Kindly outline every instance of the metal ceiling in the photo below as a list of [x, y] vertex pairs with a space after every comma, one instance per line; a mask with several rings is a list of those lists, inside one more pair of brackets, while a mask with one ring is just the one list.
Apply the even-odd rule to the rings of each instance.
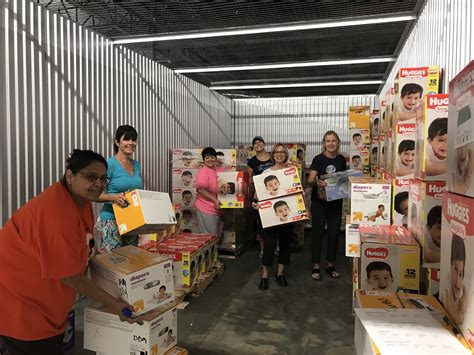
[[[393, 14], [409, 14], [418, 15], [425, 0], [384, 0], [252, 1], [136, 1], [106, 0], [101, 1], [85, 0], [37, 0], [40, 4], [67, 17], [88, 28], [111, 38], [137, 37], [178, 33], [264, 26], [315, 21], [345, 19], [362, 16], [387, 16]], [[378, 24], [261, 34], [126, 44], [131, 48], [173, 69], [187, 68], [330, 60], [355, 59], [388, 56], [396, 57], [415, 21], [404, 21]], [[363, 80], [383, 80], [389, 73], [393, 62], [297, 68], [183, 74], [205, 85], [274, 84], [302, 82], [325, 82]], [[264, 89], [234, 89], [219, 92], [230, 97], [279, 97], [325, 95], [376, 94], [382, 85], [369, 85]]]

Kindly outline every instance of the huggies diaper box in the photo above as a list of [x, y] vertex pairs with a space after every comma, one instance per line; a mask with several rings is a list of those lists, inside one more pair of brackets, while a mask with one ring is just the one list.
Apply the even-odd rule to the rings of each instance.
[[393, 110], [394, 112], [395, 91], [396, 90], [392, 87], [386, 92], [385, 97], [386, 106], [385, 111], [386, 115], [385, 116], [385, 132], [386, 132], [393, 129], [394, 125]]
[[180, 211], [184, 208], [190, 208], [194, 207], [194, 203], [196, 198], [197, 193], [196, 189], [192, 188], [172, 188], [172, 197], [173, 205], [176, 211]]
[[267, 228], [300, 221], [308, 219], [308, 215], [305, 204], [303, 194], [299, 193], [297, 194], [289, 195], [260, 202], [258, 211], [260, 216], [263, 228]]
[[380, 119], [380, 110], [373, 110], [370, 116], [370, 121], [371, 119], [370, 126], [370, 135], [373, 137], [375, 137], [379, 135]]
[[350, 199], [351, 205], [350, 209], [351, 223], [365, 223], [379, 225], [390, 225], [391, 190], [391, 183], [387, 181], [371, 179], [372, 178], [356, 178], [350, 177]]
[[133, 190], [125, 193], [125, 197], [128, 201], [128, 205], [124, 207], [114, 204], [112, 204], [120, 236], [121, 235], [128, 234], [142, 234], [151, 233], [171, 227], [177, 223], [174, 210], [171, 203], [170, 197], [168, 193], [140, 190]]
[[184, 168], [172, 168], [172, 186], [180, 188], [195, 188], [195, 179], [199, 170], [200, 169]]
[[296, 167], [292, 166], [283, 169], [275, 170], [268, 170], [262, 174], [253, 177], [256, 193], [259, 201], [262, 201], [287, 195], [302, 192], [303, 190], [299, 174]]
[[369, 176], [370, 172], [370, 152], [368, 148], [367, 149], [360, 151], [351, 151], [350, 154], [350, 159], [349, 163], [350, 169], [355, 170], [361, 171], [365, 176]]
[[172, 167], [175, 168], [194, 169], [198, 169], [202, 167], [203, 163], [201, 155], [202, 149], [200, 148], [196, 149], [186, 148], [176, 148], [172, 150]]
[[386, 117], [386, 100], [384, 99], [382, 100], [380, 100], [380, 113], [379, 130], [379, 134], [383, 134], [385, 131], [385, 127], [386, 127], [385, 123]]
[[347, 198], [349, 195], [349, 177], [362, 177], [363, 173], [357, 170], [347, 170], [330, 174], [326, 174], [319, 177], [319, 179], [324, 180], [327, 184], [323, 187], [318, 187], [318, 195], [322, 200], [330, 201]]
[[392, 155], [394, 157], [395, 165], [394, 171], [396, 177], [403, 178], [410, 178], [414, 177], [415, 170], [416, 152], [415, 148], [417, 136], [417, 126], [414, 122], [410, 124], [396, 124], [396, 132]]
[[397, 74], [394, 85], [396, 93], [394, 103], [394, 124], [405, 123], [415, 123], [417, 115], [421, 114], [423, 100], [425, 95], [430, 94], [437, 94], [438, 92], [440, 77], [440, 67], [432, 67], [400, 68]]
[[100, 287], [115, 297], [122, 299], [132, 305], [135, 312], [139, 314], [174, 300], [174, 287], [172, 263], [167, 257], [158, 256], [136, 247], [130, 246], [115, 249], [111, 252], [98, 255], [92, 259], [91, 272], [92, 280]]
[[442, 214], [443, 214], [441, 240], [440, 281], [439, 292], [441, 302], [470, 345], [474, 347], [474, 217], [474, 199], [469, 197], [446, 192], [443, 196]]
[[193, 247], [197, 249], [197, 267], [198, 277], [205, 274], [207, 270], [207, 266], [210, 265], [210, 244], [208, 241], [200, 240], [188, 240], [179, 236], [178, 238], [171, 238], [161, 245], [168, 247], [173, 248], [177, 246], [180, 247], [182, 246], [187, 247]]
[[392, 216], [393, 224], [401, 226], [408, 227], [408, 215], [409, 197], [410, 183], [410, 179], [393, 179]]
[[410, 179], [410, 187], [408, 216], [409, 230], [412, 236], [416, 238], [422, 247], [423, 253], [423, 266], [426, 268], [439, 268], [442, 218], [442, 198], [443, 194], [446, 190], [445, 181], [424, 181], [417, 179]]
[[303, 144], [291, 143], [286, 145], [289, 153], [289, 157], [288, 161], [291, 162], [298, 164], [304, 164], [305, 162], [306, 146]]
[[192, 241], [194, 240], [203, 241], [209, 244], [210, 258], [210, 262], [209, 267], [213, 267], [219, 261], [217, 247], [219, 243], [219, 238], [213, 234], [199, 233], [178, 233], [173, 236], [173, 239], [177, 239], [179, 238]]
[[163, 307], [150, 311], [143, 315], [143, 325], [136, 323], [131, 324], [127, 322], [122, 322], [116, 314], [106, 307], [87, 307], [84, 312], [84, 348], [104, 354], [117, 355], [143, 354], [152, 355], [162, 355], [177, 343], [177, 311], [174, 302], [167, 307]]
[[370, 130], [368, 129], [350, 129], [349, 131], [350, 147], [350, 151], [356, 151], [367, 150], [370, 145], [370, 137], [371, 139]]
[[217, 172], [218, 186], [218, 199], [220, 208], [243, 208], [248, 207], [249, 203], [248, 193], [249, 181], [249, 177], [247, 173], [243, 171], [235, 171], [231, 172]]
[[449, 109], [448, 132], [449, 136], [448, 143], [448, 161], [447, 180], [448, 190], [463, 195], [474, 197], [474, 61], [471, 61], [455, 78], [451, 80], [449, 87]]
[[374, 167], [374, 168], [378, 166], [379, 162], [379, 136], [377, 135], [371, 139], [370, 152], [370, 162], [371, 168]]
[[224, 171], [234, 171], [236, 170], [237, 160], [237, 150], [235, 149], [224, 149], [216, 148], [217, 158], [216, 165], [217, 167], [221, 167]]
[[370, 129], [370, 106], [349, 106], [349, 129]]
[[423, 114], [417, 120], [417, 136], [416, 147], [415, 172], [415, 177], [423, 180], [438, 181], [446, 181], [448, 142], [448, 114], [449, 100], [447, 94], [438, 94], [436, 95], [428, 95], [425, 97]]

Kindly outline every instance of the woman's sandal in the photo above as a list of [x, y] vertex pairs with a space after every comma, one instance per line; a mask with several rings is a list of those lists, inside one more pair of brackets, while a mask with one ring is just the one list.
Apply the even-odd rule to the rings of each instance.
[[319, 268], [313, 268], [312, 271], [312, 276], [311, 274], [312, 279], [317, 281], [321, 281], [322, 279], [321, 273]]
[[327, 268], [326, 267], [325, 272], [332, 278], [339, 278], [340, 276], [340, 275], [336, 270], [334, 266], [332, 266]]

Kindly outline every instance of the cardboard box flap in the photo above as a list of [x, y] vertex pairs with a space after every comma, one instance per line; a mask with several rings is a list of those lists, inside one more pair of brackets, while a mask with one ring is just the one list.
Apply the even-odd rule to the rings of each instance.
[[143, 269], [146, 265], [138, 263], [123, 256], [115, 253], [109, 252], [111, 253], [102, 254], [98, 255], [91, 260], [95, 263], [107, 269], [122, 273], [126, 275]]
[[148, 266], [154, 265], [168, 260], [166, 257], [155, 254], [143, 249], [130, 245], [124, 247], [118, 248], [113, 250], [113, 253], [120, 255], [129, 259], [135, 262]]

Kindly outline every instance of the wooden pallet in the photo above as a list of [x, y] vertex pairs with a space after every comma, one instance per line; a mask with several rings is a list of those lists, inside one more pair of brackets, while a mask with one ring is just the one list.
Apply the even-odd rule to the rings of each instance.
[[193, 296], [198, 296], [204, 292], [207, 287], [219, 276], [221, 276], [224, 272], [224, 264], [220, 262], [218, 262], [218, 264], [213, 267], [206, 273], [204, 277], [202, 277], [195, 286], [195, 288], [193, 292], [192, 293]]

